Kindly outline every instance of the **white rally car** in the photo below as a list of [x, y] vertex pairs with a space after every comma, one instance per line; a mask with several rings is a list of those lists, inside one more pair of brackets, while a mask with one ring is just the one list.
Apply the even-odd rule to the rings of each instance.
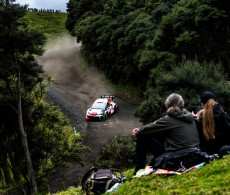
[[118, 105], [114, 102], [114, 96], [110, 95], [104, 95], [100, 98], [96, 100], [95, 100], [91, 107], [88, 108], [86, 114], [86, 120], [105, 120], [114, 113], [116, 113], [118, 109]]

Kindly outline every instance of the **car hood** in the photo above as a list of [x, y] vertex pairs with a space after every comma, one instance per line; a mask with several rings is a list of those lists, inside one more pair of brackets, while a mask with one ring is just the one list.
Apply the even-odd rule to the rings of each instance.
[[90, 114], [95, 115], [103, 111], [104, 110], [100, 109], [89, 108], [88, 111]]

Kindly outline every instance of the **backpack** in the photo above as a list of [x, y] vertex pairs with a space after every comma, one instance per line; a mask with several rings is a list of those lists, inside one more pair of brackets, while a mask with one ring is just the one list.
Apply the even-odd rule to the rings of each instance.
[[112, 169], [100, 169], [96, 167], [92, 167], [86, 172], [81, 181], [82, 190], [86, 192], [88, 195], [91, 191], [92, 192], [95, 194], [100, 194], [104, 193], [116, 184], [119, 183], [123, 183], [125, 180], [126, 179], [121, 171], [118, 169], [110, 168]]

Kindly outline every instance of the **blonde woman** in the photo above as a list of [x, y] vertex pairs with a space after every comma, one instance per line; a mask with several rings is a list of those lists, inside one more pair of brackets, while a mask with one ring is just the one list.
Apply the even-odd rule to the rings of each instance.
[[227, 114], [223, 109], [221, 105], [217, 102], [216, 95], [210, 91], [206, 91], [201, 95], [201, 99], [200, 99], [203, 109], [198, 112], [196, 116], [197, 116], [197, 125], [200, 138], [200, 145], [201, 149], [205, 150], [208, 154], [213, 154], [217, 153], [221, 157], [226, 154], [230, 154], [230, 119]]

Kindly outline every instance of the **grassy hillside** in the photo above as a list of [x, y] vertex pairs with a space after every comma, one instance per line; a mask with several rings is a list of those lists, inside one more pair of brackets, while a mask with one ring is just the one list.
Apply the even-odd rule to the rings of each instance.
[[65, 27], [65, 23], [67, 15], [66, 13], [48, 13], [32, 12], [28, 12], [25, 17], [28, 20], [30, 28], [35, 29], [42, 32], [47, 36], [48, 40], [52, 39], [59, 36], [64, 33], [67, 33], [67, 31]]
[[[118, 195], [153, 195], [173, 195], [196, 194], [230, 194], [230, 187], [229, 183], [230, 173], [230, 155], [223, 158], [225, 159], [220, 159], [207, 164], [201, 168], [181, 175], [173, 175], [169, 176], [161, 175], [151, 175], [143, 177], [137, 178], [132, 178], [133, 170], [129, 170], [125, 172], [125, 176], [127, 177], [127, 181], [123, 184], [115, 191], [111, 194]], [[73, 189], [69, 189], [68, 191], [62, 192], [57, 193], [56, 195], [65, 195], [69, 194], [76, 195], [83, 195], [84, 193], [82, 192], [80, 187]]]

